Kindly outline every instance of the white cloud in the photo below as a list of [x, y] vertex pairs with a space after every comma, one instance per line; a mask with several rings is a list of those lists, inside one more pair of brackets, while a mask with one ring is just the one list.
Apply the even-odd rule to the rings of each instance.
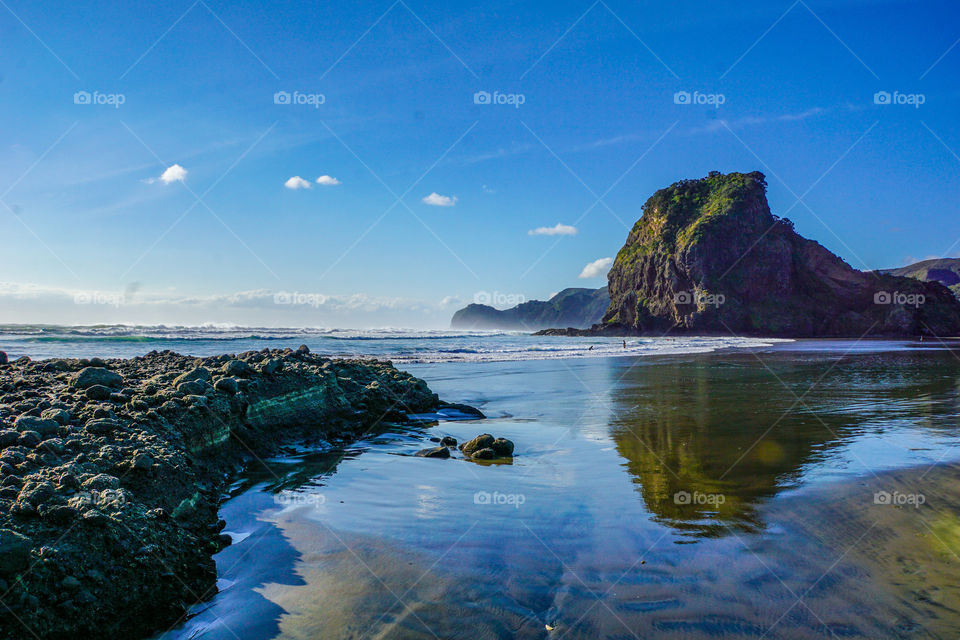
[[599, 259], [587, 264], [579, 275], [578, 277], [583, 279], [599, 277], [605, 275], [613, 263], [613, 259], [609, 257]]
[[340, 180], [328, 175], [321, 175], [316, 179], [316, 183], [323, 186], [335, 186], [341, 184]]
[[456, 304], [461, 304], [463, 301], [461, 297], [456, 295], [444, 297], [440, 302], [440, 307], [445, 307]]
[[294, 176], [285, 181], [284, 186], [288, 189], [294, 190], [305, 189], [311, 189], [311, 183], [304, 179], [299, 176]]
[[165, 184], [170, 184], [177, 181], [183, 182], [188, 174], [187, 170], [179, 164], [174, 164], [169, 167], [160, 175], [159, 180]]
[[560, 223], [558, 223], [552, 227], [541, 227], [528, 231], [528, 235], [544, 235], [548, 236], [563, 235], [576, 235], [578, 232], [577, 228], [573, 226]]
[[435, 192], [434, 192], [423, 198], [422, 202], [428, 205], [434, 206], [449, 207], [454, 206], [458, 200], [454, 195], [453, 197], [441, 195]]

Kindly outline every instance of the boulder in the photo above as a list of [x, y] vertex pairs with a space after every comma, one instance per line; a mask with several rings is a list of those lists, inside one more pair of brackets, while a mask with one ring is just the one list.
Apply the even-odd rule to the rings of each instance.
[[415, 455], [418, 457], [435, 458], [450, 458], [450, 453], [448, 448], [444, 446], [429, 448], [418, 451]]
[[30, 564], [31, 539], [10, 529], [0, 529], [0, 574], [9, 575], [17, 573], [27, 569]]
[[105, 401], [110, 399], [112, 394], [111, 390], [106, 386], [97, 384], [99, 385], [93, 385], [86, 389], [85, 395], [88, 399], [96, 401]]
[[459, 449], [467, 456], [472, 456], [475, 452], [485, 448], [491, 448], [495, 438], [490, 434], [482, 434], [460, 445]]
[[196, 367], [174, 379], [173, 383], [176, 388], [182, 383], [195, 381], [208, 382], [211, 380], [211, 374], [209, 370], [203, 367]]
[[241, 360], [232, 359], [225, 363], [220, 369], [223, 374], [230, 377], [246, 377], [252, 373], [252, 369], [249, 364]]
[[14, 427], [18, 432], [33, 431], [38, 433], [42, 436], [47, 436], [57, 434], [60, 425], [52, 419], [37, 418], [39, 417], [23, 415], [16, 419], [14, 423]]
[[505, 457], [512, 457], [514, 450], [514, 443], [508, 439], [502, 438], [496, 438], [491, 445], [491, 447], [498, 456]]
[[0, 365], [6, 365], [8, 362], [8, 357], [6, 353], [2, 351], [0, 351]]
[[496, 452], [491, 448], [482, 448], [472, 453], [471, 459], [478, 460], [491, 460], [496, 458], [497, 456]]
[[80, 389], [86, 389], [98, 385], [110, 388], [119, 388], [123, 386], [123, 378], [115, 372], [101, 367], [86, 367], [76, 374], [70, 382], [70, 386]]
[[214, 388], [219, 391], [230, 394], [237, 394], [239, 387], [237, 380], [231, 377], [225, 377], [216, 381]]

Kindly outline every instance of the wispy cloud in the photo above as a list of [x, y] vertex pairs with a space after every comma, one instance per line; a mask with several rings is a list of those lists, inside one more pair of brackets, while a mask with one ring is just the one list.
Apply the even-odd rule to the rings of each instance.
[[456, 196], [449, 196], [441, 195], [435, 192], [433, 192], [422, 199], [422, 202], [427, 205], [444, 207], [451, 207], [455, 205], [457, 201]]
[[528, 231], [528, 235], [534, 236], [537, 235], [551, 236], [564, 235], [572, 236], [578, 234], [578, 229], [574, 226], [558, 223], [552, 227], [541, 227]]
[[580, 273], [578, 277], [584, 279], [599, 277], [605, 275], [612, 265], [613, 259], [609, 257], [599, 259], [587, 264]]

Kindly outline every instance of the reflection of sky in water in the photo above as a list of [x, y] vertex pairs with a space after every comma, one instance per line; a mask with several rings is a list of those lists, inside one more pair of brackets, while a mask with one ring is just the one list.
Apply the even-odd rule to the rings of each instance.
[[[412, 369], [445, 398], [479, 404], [492, 418], [481, 423], [445, 422], [423, 434], [391, 433], [374, 438], [343, 459], [334, 454], [305, 466], [276, 464], [280, 480], [263, 473], [254, 481], [292, 488], [315, 476], [301, 491], [323, 499], [279, 506], [261, 484], [223, 507], [229, 529], [249, 536], [220, 555], [217, 566], [233, 586], [212, 602], [208, 611], [170, 637], [231, 638], [215, 616], [232, 626], [257, 621], [250, 638], [366, 637], [401, 638], [541, 638], [548, 623], [566, 638], [631, 637], [762, 637], [776, 623], [769, 637], [886, 636], [892, 628], [907, 637], [960, 621], [951, 563], [915, 513], [873, 505], [873, 490], [915, 487], [919, 475], [904, 468], [960, 458], [954, 429], [960, 362], [944, 352], [864, 353], [837, 358], [847, 345], [828, 355], [797, 347], [760, 354], [766, 367], [750, 354], [732, 353], [632, 363], [628, 360], [420, 366]], [[461, 460], [429, 460], [410, 456], [432, 435], [453, 435], [462, 441], [483, 431], [515, 440], [518, 454], [511, 465], [484, 466]], [[936, 469], [925, 480], [930, 499], [929, 529], [954, 542], [960, 492], [948, 471]], [[676, 490], [724, 494], [723, 505], [676, 505]], [[477, 492], [515, 498], [478, 504]], [[801, 607], [795, 599], [816, 584]]]

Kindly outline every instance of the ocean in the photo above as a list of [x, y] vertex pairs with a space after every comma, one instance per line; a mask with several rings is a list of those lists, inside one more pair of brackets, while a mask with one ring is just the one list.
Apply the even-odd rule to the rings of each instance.
[[155, 350], [171, 350], [183, 354], [200, 356], [306, 345], [314, 352], [337, 357], [390, 359], [396, 363], [489, 362], [598, 357], [705, 353], [722, 349], [767, 346], [783, 340], [730, 337], [695, 337], [629, 338], [625, 348], [621, 339], [597, 338], [536, 337], [520, 332], [389, 329], [356, 330], [350, 329], [272, 328], [212, 325], [199, 327], [107, 325], [87, 326], [34, 325], [0, 325], [0, 349], [13, 358], [25, 355], [35, 359], [66, 357], [131, 357]]

